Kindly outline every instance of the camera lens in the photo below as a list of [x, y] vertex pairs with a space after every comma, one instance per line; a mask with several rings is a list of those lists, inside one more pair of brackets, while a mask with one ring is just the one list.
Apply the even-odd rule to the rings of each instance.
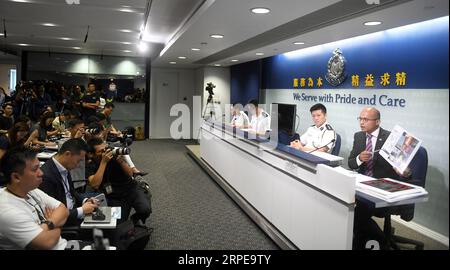
[[112, 150], [113, 155], [115, 156], [122, 155], [126, 155], [130, 154], [131, 150], [130, 148], [124, 147], [123, 148], [119, 148]]

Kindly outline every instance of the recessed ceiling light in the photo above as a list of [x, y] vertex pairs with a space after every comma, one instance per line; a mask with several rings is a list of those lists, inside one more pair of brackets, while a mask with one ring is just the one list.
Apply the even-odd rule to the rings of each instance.
[[302, 42], [295, 42], [292, 44], [297, 45], [303, 45], [306, 43]]
[[138, 45], [138, 49], [142, 52], [143, 52], [147, 51], [148, 47], [147, 43], [140, 41]]
[[255, 54], [258, 56], [263, 56], [265, 54], [263, 53], [259, 52]]
[[80, 50], [82, 48], [80, 47], [71, 47], [76, 50]]
[[382, 24], [382, 22], [378, 21], [368, 21], [370, 22], [365, 22], [364, 25], [367, 26], [374, 26]]
[[3, 36], [5, 34], [1, 33], [0, 32], [0, 36]]
[[178, 63], [176, 62], [168, 62], [173, 65]]
[[74, 40], [73, 38], [63, 37], [59, 39], [67, 41]]
[[30, 3], [30, 1], [28, 0], [10, 0], [13, 2], [26, 3]]
[[200, 49], [198, 48], [193, 48], [190, 50], [195, 51], [200, 51]]
[[122, 50], [122, 52], [129, 53], [133, 52], [130, 50]]
[[122, 12], [131, 13], [136, 12], [134, 10], [127, 8], [120, 8], [122, 9], [117, 9]]
[[232, 62], [238, 62], [240, 60], [234, 59], [232, 60], [230, 61]]
[[255, 7], [257, 8], [252, 8], [251, 11], [252, 13], [257, 14], [265, 14], [270, 13], [270, 9], [262, 7]]
[[118, 31], [126, 33], [130, 33], [134, 31], [127, 29], [121, 29]]
[[220, 64], [214, 64], [214, 66], [219, 67], [222, 65]]
[[187, 57], [183, 56], [179, 56], [178, 59], [187, 59]]
[[119, 42], [122, 44], [126, 45], [130, 45], [133, 43], [129, 42]]
[[17, 44], [20, 46], [31, 46], [29, 44], [19, 43], [21, 44]]
[[126, 5], [122, 5], [123, 8], [131, 8], [131, 6]]
[[43, 23], [40, 25], [44, 26], [51, 27], [55, 27], [58, 25], [51, 23]]
[[224, 36], [220, 34], [211, 34], [210, 36], [211, 38], [220, 39], [224, 38]]

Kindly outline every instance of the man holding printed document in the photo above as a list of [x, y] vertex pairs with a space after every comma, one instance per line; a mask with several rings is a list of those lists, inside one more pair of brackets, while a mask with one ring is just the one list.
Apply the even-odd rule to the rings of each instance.
[[[357, 119], [361, 128], [360, 132], [355, 133], [353, 145], [348, 161], [349, 168], [355, 170], [359, 173], [374, 178], [381, 178], [404, 179], [410, 176], [410, 170], [408, 169], [402, 174], [391, 166], [379, 153], [380, 150], [390, 135], [390, 132], [380, 127], [381, 119], [381, 114], [375, 107], [368, 107], [363, 109]], [[357, 201], [354, 220], [354, 231], [355, 235], [354, 244], [354, 248], [363, 248], [366, 241], [370, 239], [378, 240], [382, 247], [386, 244], [383, 232], [371, 217], [379, 214], [386, 210], [382, 208], [375, 209], [363, 203]]]

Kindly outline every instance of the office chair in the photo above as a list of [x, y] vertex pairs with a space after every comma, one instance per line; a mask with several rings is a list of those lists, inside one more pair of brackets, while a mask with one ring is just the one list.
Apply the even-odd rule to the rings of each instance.
[[336, 133], [336, 139], [335, 144], [332, 150], [331, 154], [337, 156], [338, 156], [340, 151], [341, 145], [341, 137], [340, 135]]
[[285, 145], [290, 145], [290, 141], [291, 142], [295, 140], [299, 140], [300, 138], [299, 134], [297, 133], [293, 133], [295, 134], [291, 135], [287, 132], [283, 130], [280, 130], [278, 133], [278, 142]]
[[[394, 234], [394, 229], [391, 224], [391, 215], [400, 215], [401, 219], [407, 221], [411, 221], [414, 216], [414, 204], [409, 204], [411, 205], [406, 205], [394, 207], [390, 207], [386, 208], [383, 215], [376, 215], [376, 216], [384, 218], [384, 226], [383, 231], [385, 236], [386, 242], [387, 247], [398, 250], [400, 249], [397, 243], [408, 244], [413, 245], [416, 250], [424, 250], [424, 243], [419, 241], [414, 240], [399, 236]], [[419, 186], [424, 187], [426, 178], [428, 163], [428, 157], [426, 149], [421, 146], [418, 151], [409, 166], [411, 170], [411, 180], [399, 179], [401, 180]]]

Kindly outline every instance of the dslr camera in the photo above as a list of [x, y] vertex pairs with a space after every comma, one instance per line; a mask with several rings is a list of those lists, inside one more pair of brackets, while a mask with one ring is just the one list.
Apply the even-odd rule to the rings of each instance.
[[105, 152], [106, 151], [109, 149], [111, 150], [113, 156], [116, 157], [120, 155], [129, 155], [131, 153], [131, 149], [127, 147], [121, 147], [117, 148], [111, 147], [107, 147], [109, 148], [105, 148]]
[[86, 131], [84, 132], [91, 134], [93, 134], [94, 135], [99, 133], [99, 130], [96, 128], [89, 128], [84, 130]]

